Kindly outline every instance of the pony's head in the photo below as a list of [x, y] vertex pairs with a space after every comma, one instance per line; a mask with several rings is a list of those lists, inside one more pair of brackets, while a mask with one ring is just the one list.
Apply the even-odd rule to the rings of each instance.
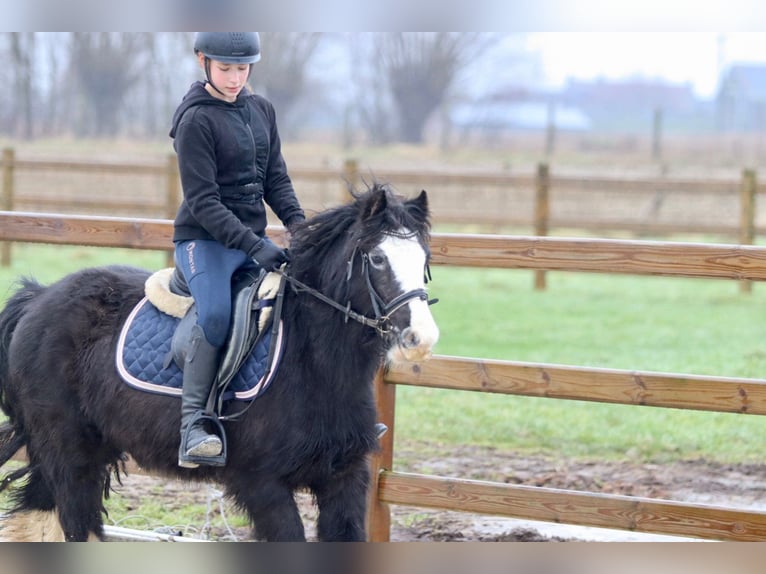
[[348, 310], [346, 314], [335, 308], [339, 320], [356, 320], [375, 330], [387, 343], [387, 359], [393, 361], [418, 361], [428, 357], [439, 336], [439, 332], [429, 308], [425, 285], [430, 254], [429, 250], [430, 228], [427, 194], [423, 190], [416, 198], [407, 200], [393, 194], [387, 186], [376, 183], [364, 192], [353, 194], [354, 201], [347, 205], [321, 213], [297, 228], [292, 245], [295, 256], [290, 268], [294, 276]]

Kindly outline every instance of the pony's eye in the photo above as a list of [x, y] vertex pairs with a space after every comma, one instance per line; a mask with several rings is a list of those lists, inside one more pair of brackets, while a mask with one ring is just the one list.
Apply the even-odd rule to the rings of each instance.
[[378, 269], [384, 267], [386, 262], [386, 258], [380, 254], [371, 254], [369, 259], [372, 266]]

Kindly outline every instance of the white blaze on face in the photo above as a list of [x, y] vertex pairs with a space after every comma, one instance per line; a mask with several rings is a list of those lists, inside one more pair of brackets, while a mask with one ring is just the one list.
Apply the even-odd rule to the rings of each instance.
[[[406, 230], [401, 230], [401, 236], [388, 236], [379, 246], [386, 256], [394, 277], [402, 293], [425, 288], [424, 272], [426, 261], [426, 253], [416, 237], [406, 237], [410, 233]], [[409, 329], [405, 331], [403, 339], [389, 351], [388, 359], [395, 362], [424, 360], [429, 357], [432, 349], [439, 337], [439, 330], [434, 320], [427, 302], [419, 298], [413, 298], [408, 304], [411, 320]]]

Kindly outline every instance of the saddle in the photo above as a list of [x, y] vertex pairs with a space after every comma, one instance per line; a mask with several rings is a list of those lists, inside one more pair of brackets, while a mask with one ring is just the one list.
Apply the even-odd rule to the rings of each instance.
[[[267, 366], [271, 366], [275, 357], [275, 344], [282, 338], [273, 336], [280, 327], [281, 304], [284, 285], [279, 274], [263, 271], [240, 270], [232, 278], [232, 316], [230, 328], [208, 406], [208, 411], [219, 413], [224, 392], [270, 326], [272, 332], [270, 341], [263, 341], [269, 346]], [[158, 271], [148, 278], [145, 285], [145, 293], [148, 301], [163, 313], [179, 319], [172, 336], [169, 349], [164, 358], [163, 369], [167, 370], [172, 365], [182, 370], [190, 342], [192, 328], [197, 322], [196, 306], [181, 275], [173, 267]]]
[[[263, 269], [257, 275], [253, 272], [243, 272], [235, 275], [232, 280], [232, 317], [229, 331], [216, 378], [218, 387], [226, 386], [238, 369], [260, 333], [257, 323], [252, 323], [257, 311], [266, 306], [271, 306], [272, 302], [257, 299], [258, 291], [267, 274]], [[178, 325], [171, 341], [171, 350], [166, 359], [166, 367], [172, 359], [183, 370], [185, 359], [190, 343], [192, 327], [197, 323], [197, 314], [196, 305], [193, 301]], [[183, 284], [177, 269], [175, 269], [169, 285], [172, 293], [184, 297], [190, 297], [190, 293], [181, 291]]]

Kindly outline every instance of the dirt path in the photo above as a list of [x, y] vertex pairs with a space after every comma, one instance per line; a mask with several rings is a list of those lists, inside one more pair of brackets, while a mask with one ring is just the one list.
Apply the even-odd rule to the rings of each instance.
[[[398, 455], [407, 462], [397, 465], [398, 470], [518, 484], [656, 498], [766, 510], [766, 464], [729, 465], [699, 460], [692, 460], [661, 464], [641, 464], [628, 461], [613, 462], [568, 460], [539, 456], [520, 455], [489, 448], [446, 449], [441, 453], [432, 445], [411, 445], [398, 449]], [[662, 540], [671, 538], [608, 530], [531, 522], [497, 517], [405, 507], [393, 507], [391, 541], [528, 541], [557, 540]], [[209, 523], [164, 525], [159, 530], [195, 537], [203, 536], [215, 540], [249, 540], [249, 529], [236, 519], [236, 512], [223, 501], [214, 486], [190, 485], [131, 474], [121, 486], [115, 485], [116, 494], [140, 515], [142, 502], [150, 500], [172, 510], [194, 503], [208, 510]], [[309, 539], [314, 537], [315, 510], [309, 495], [298, 495]], [[158, 526], [137, 524], [135, 519], [118, 518], [117, 524], [128, 527], [150, 529]], [[421, 452], [438, 453], [425, 459], [420, 456]]]

